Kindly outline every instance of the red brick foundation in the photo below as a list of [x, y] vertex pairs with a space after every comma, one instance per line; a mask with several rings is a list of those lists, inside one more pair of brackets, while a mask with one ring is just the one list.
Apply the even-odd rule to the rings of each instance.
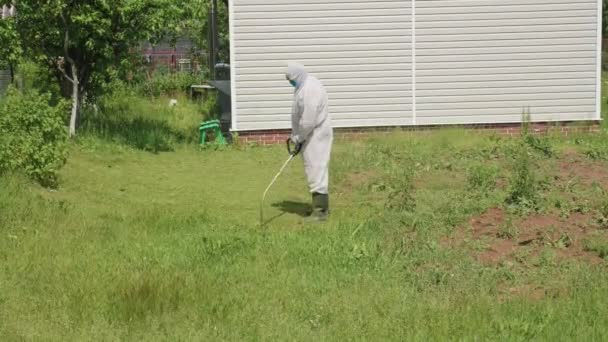
[[[516, 123], [514, 124], [490, 124], [456, 125], [418, 126], [390, 127], [340, 128], [335, 128], [334, 133], [335, 139], [339, 140], [362, 139], [395, 132], [426, 133], [442, 129], [452, 129], [457, 128], [469, 130], [473, 132], [506, 136], [512, 136], [521, 134], [521, 124]], [[532, 123], [530, 126], [530, 131], [535, 134], [544, 134], [553, 133], [560, 134], [567, 136], [571, 134], [588, 133], [598, 133], [600, 130], [600, 121], [586, 121], [584, 122]], [[240, 142], [264, 145], [283, 144], [289, 138], [290, 130], [261, 130], [259, 131], [252, 131], [238, 132], [238, 138]]]

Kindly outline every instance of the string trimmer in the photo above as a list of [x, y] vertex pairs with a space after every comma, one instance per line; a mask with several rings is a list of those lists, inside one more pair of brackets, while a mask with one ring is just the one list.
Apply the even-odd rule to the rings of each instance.
[[264, 216], [263, 212], [265, 199], [267, 194], [276, 181], [291, 162], [300, 152], [302, 148], [302, 143], [295, 144], [293, 150], [291, 144], [292, 144], [291, 139], [287, 139], [287, 149], [289, 154], [289, 158], [285, 162], [276, 175], [272, 180], [266, 189], [263, 194], [261, 203], [260, 208], [260, 226], [264, 226]]

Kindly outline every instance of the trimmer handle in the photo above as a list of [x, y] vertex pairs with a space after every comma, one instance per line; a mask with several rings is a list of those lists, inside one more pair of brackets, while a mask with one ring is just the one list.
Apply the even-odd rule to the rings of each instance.
[[[286, 142], [288, 153], [293, 156], [297, 156], [301, 151], [302, 147], [302, 143], [293, 144], [291, 138], [288, 138]], [[294, 145], [293, 147], [292, 149], [292, 145]]]

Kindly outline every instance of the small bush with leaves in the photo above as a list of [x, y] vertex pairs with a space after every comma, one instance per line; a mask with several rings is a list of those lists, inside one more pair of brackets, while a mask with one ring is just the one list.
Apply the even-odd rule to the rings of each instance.
[[213, 92], [204, 102], [202, 106], [202, 110], [208, 118], [217, 119], [219, 119], [221, 114], [221, 108], [217, 92]]
[[34, 179], [44, 186], [51, 187], [57, 186], [57, 172], [66, 162], [66, 144], [68, 135], [63, 121], [68, 108], [66, 102], [61, 102], [56, 106], [48, 105], [52, 97], [48, 94], [40, 94], [34, 91], [23, 93], [11, 88], [0, 106], [0, 171], [23, 171], [30, 177]]
[[528, 111], [524, 111], [522, 115], [522, 131], [521, 138], [510, 152], [513, 162], [513, 169], [511, 179], [511, 185], [508, 196], [506, 200], [507, 204], [518, 208], [525, 212], [538, 210], [540, 183], [537, 179], [534, 170], [532, 151], [536, 140], [530, 138], [530, 127], [531, 117]]
[[507, 199], [507, 204], [518, 206], [523, 206], [529, 209], [533, 209], [537, 206], [539, 197], [538, 194], [538, 183], [533, 168], [532, 162], [528, 145], [524, 143], [519, 145], [513, 161], [513, 173], [511, 177], [511, 185]]

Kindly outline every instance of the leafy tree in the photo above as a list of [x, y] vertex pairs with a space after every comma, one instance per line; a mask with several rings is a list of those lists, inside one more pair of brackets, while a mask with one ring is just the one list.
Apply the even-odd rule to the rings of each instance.
[[[179, 6], [182, 10], [177, 20], [179, 24], [179, 29], [178, 34], [186, 36], [193, 42], [198, 49], [206, 50], [209, 48], [210, 28], [209, 14], [213, 0], [181, 0]], [[219, 38], [219, 45], [217, 62], [225, 62], [229, 61], [229, 22], [228, 17], [229, 13], [227, 0], [217, 1], [217, 27]]]
[[68, 91], [64, 90], [64, 95], [71, 97], [72, 103], [69, 134], [75, 136], [83, 99], [95, 91], [93, 81], [95, 75], [106, 74], [132, 53], [134, 48], [143, 40], [154, 41], [166, 33], [176, 31], [176, 19], [181, 10], [175, 1], [167, 0], [93, 0], [86, 1], [69, 0], [20, 0], [17, 6], [17, 28], [23, 40], [26, 52], [36, 60], [50, 67], [62, 81], [67, 81]]
[[17, 32], [14, 18], [5, 18], [4, 20], [0, 19], [0, 42], [3, 42], [0, 45], [0, 68], [4, 68], [8, 66], [12, 71], [12, 66], [16, 65], [22, 54], [21, 46], [19, 36]]

